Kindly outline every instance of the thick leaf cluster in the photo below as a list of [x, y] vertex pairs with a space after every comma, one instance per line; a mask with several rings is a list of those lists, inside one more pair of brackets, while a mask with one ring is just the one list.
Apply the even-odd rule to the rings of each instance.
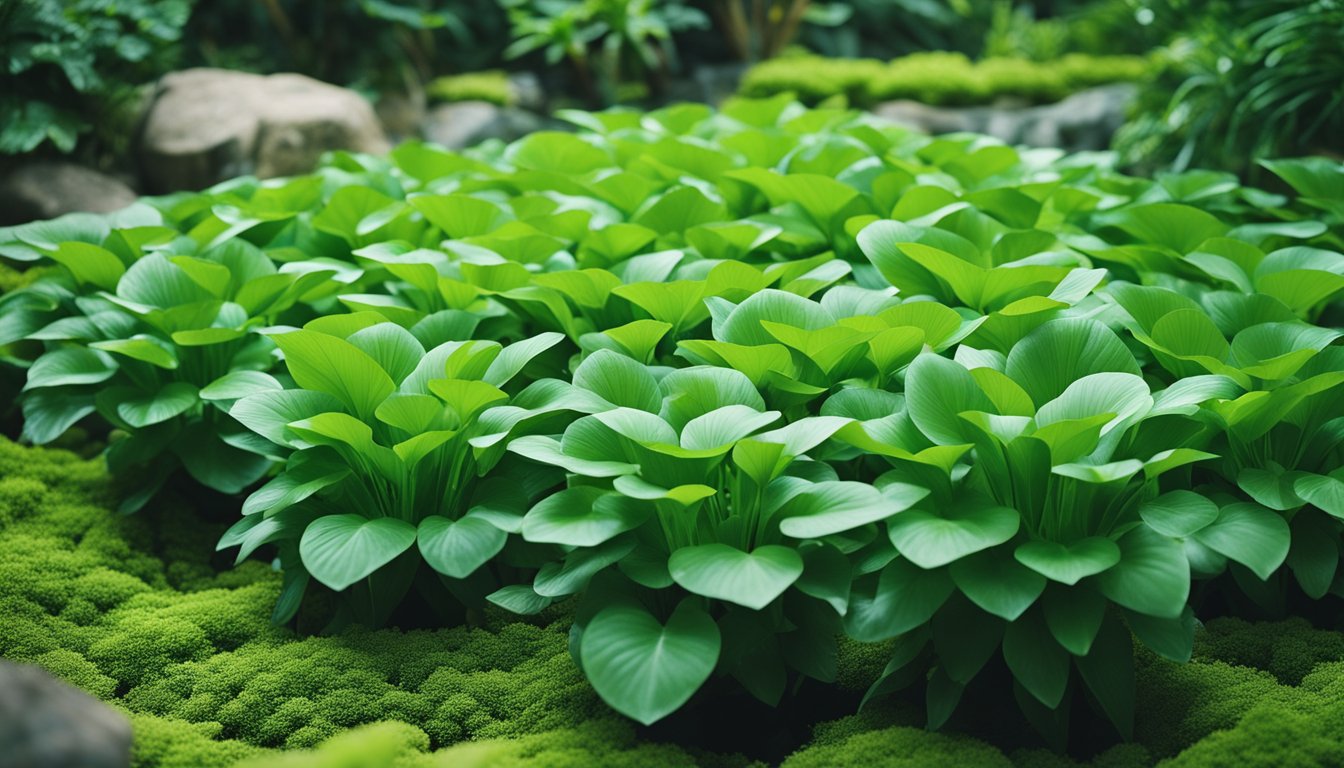
[[49, 440], [93, 414], [117, 430], [107, 456], [114, 469], [180, 464], [206, 485], [233, 492], [267, 474], [220, 546], [277, 552], [286, 581], [275, 618], [291, 618], [313, 581], [341, 595], [341, 620], [379, 624], [415, 589], [447, 619], [487, 601], [522, 614], [577, 596], [570, 649], [602, 699], [646, 724], [675, 711], [716, 675], [773, 704], [802, 677], [834, 680], [837, 636], [894, 643], [894, 656], [869, 696], [921, 682], [934, 726], [948, 720], [967, 685], [997, 656], [1012, 674], [1023, 710], [1045, 732], [1062, 729], [1066, 703], [1083, 688], [1124, 734], [1133, 724], [1133, 638], [1169, 659], [1188, 659], [1196, 621], [1191, 582], [1206, 579], [1271, 604], [1291, 581], [1310, 597], [1344, 590], [1338, 566], [1344, 524], [1338, 299], [1344, 284], [1338, 167], [1318, 161], [1269, 164], [1302, 194], [1299, 201], [1240, 186], [1228, 175], [1193, 172], [1150, 181], [1115, 174], [1100, 159], [1010, 148], [976, 136], [925, 138], [862, 115], [772, 99], [641, 112], [567, 113], [581, 133], [541, 133], [460, 153], [407, 143], [386, 159], [337, 154], [313, 177], [264, 183], [243, 179], [199, 194], [157, 199], [110, 220], [76, 217], [0, 231], [0, 254], [61, 267], [0, 301], [9, 361], [28, 366], [24, 404], [29, 437]]

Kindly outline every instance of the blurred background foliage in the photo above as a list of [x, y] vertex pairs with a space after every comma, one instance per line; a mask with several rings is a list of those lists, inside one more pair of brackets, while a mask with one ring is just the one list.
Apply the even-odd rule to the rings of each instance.
[[508, 103], [507, 71], [537, 72], [552, 105], [602, 106], [623, 102], [656, 103], [677, 92], [669, 84], [694, 72], [747, 70], [745, 92], [792, 90], [812, 102], [842, 94], [856, 107], [896, 97], [949, 105], [991, 102], [1005, 96], [1039, 104], [1098, 83], [1138, 79], [1143, 87], [1132, 119], [1116, 139], [1122, 162], [1139, 171], [1203, 166], [1253, 175], [1256, 157], [1344, 152], [1344, 0], [682, 0], [171, 0], [0, 0], [0, 157], [74, 152], [87, 163], [124, 150], [145, 85], [174, 67], [213, 66], [265, 73], [290, 70], [357, 89], [371, 97], [395, 92], [443, 100], [473, 98]]

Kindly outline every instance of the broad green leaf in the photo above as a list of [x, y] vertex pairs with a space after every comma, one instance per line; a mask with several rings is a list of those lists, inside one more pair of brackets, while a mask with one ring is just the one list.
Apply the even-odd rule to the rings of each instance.
[[51, 253], [50, 257], [67, 268], [78, 282], [106, 290], [114, 290], [119, 280], [126, 270], [122, 260], [110, 251], [97, 245], [75, 241], [65, 241]]
[[111, 378], [116, 372], [116, 365], [112, 358], [102, 351], [80, 347], [64, 347], [42, 355], [29, 367], [25, 391], [54, 386], [97, 384]]
[[368, 518], [355, 514], [340, 514], [321, 517], [311, 523], [303, 534], [298, 547], [304, 566], [314, 578], [337, 592], [365, 578], [410, 548], [416, 541], [416, 528], [408, 522], [390, 517]]
[[1014, 553], [1016, 560], [1036, 572], [1052, 580], [1070, 585], [1076, 584], [1079, 580], [1103, 572], [1116, 564], [1120, 558], [1120, 550], [1112, 540], [1102, 537], [1094, 536], [1077, 540], [1067, 544], [1053, 541], [1037, 540], [1026, 542], [1018, 546]]
[[575, 486], [547, 497], [532, 507], [524, 518], [522, 533], [526, 541], [559, 544], [580, 547], [590, 547], [598, 545], [624, 532], [638, 527], [650, 514], [651, 508], [647, 503], [608, 492], [589, 486]]
[[165, 421], [186, 412], [198, 403], [197, 388], [192, 384], [185, 382], [170, 382], [155, 392], [151, 393], [141, 393], [117, 403], [117, 414], [131, 427], [142, 428]]
[[616, 406], [639, 409], [651, 413], [658, 413], [661, 405], [658, 383], [645, 367], [633, 359], [609, 350], [599, 350], [588, 357], [574, 370], [573, 381], [574, 385], [588, 390]]
[[780, 510], [780, 530], [784, 535], [799, 539], [819, 538], [851, 530], [870, 523], [883, 520], [907, 509], [925, 498], [929, 492], [927, 488], [903, 483], [891, 483], [879, 491], [870, 484], [851, 481], [825, 481], [812, 484], [789, 500]]
[[675, 711], [691, 697], [709, 677], [717, 664], [721, 646], [719, 629], [708, 615], [689, 598], [678, 605], [665, 624], [638, 606], [612, 605], [598, 612], [586, 625], [579, 644], [579, 654], [584, 672], [602, 699], [619, 712], [648, 726]]
[[1163, 535], [1181, 538], [1188, 537], [1213, 522], [1219, 515], [1219, 510], [1216, 504], [1205, 496], [1186, 490], [1174, 490], [1145, 503], [1139, 507], [1139, 513], [1145, 522], [1152, 528]]
[[1003, 642], [1004, 659], [1014, 678], [1046, 707], [1054, 709], [1060, 706], [1066, 690], [1071, 666], [1068, 652], [1055, 641], [1047, 624], [1038, 612], [1033, 612], [1020, 619], [1012, 622], [1006, 627]]
[[777, 411], [759, 412], [746, 405], [733, 404], [724, 406], [698, 416], [687, 422], [681, 431], [680, 441], [681, 447], [692, 450], [705, 450], [728, 447], [745, 437], [777, 421], [781, 414]]
[[925, 354], [915, 358], [907, 370], [906, 383], [907, 407], [911, 417], [920, 430], [932, 440], [945, 445], [969, 443], [970, 426], [958, 415], [968, 411], [994, 412], [995, 408], [969, 371], [957, 363], [937, 355]]
[[254, 432], [279, 445], [285, 446], [289, 444], [285, 431], [288, 424], [310, 418], [321, 413], [341, 410], [341, 402], [331, 395], [318, 391], [292, 390], [266, 390], [249, 395], [236, 402], [228, 411], [231, 416]]
[[1195, 540], [1234, 561], [1246, 566], [1262, 580], [1268, 579], [1283, 563], [1289, 552], [1291, 536], [1288, 524], [1277, 512], [1252, 503], [1235, 503], [1222, 508], [1216, 520], [1193, 534]]
[[1097, 321], [1088, 319], [1061, 319], [1046, 323], [1033, 331], [1012, 348], [1008, 355], [1004, 372], [1023, 387], [1037, 405], [1041, 406], [1058, 397], [1074, 382], [1090, 374], [1106, 372], [1119, 372], [1138, 376], [1142, 374], [1132, 354], [1115, 334]]
[[894, 517], [888, 524], [891, 541], [904, 556], [923, 568], [934, 568], [954, 562], [971, 554], [1008, 541], [1016, 534], [1021, 521], [1016, 510], [994, 505], [989, 499], [962, 498], [952, 505], [938, 507], [936, 512], [924, 509], [910, 509]]
[[1190, 589], [1190, 569], [1180, 543], [1174, 539], [1166, 537], [1143, 525], [1131, 530], [1117, 540], [1121, 553], [1120, 562], [1097, 577], [1097, 583], [1102, 593], [1113, 602], [1136, 612], [1160, 618], [1174, 618], [1179, 616], [1184, 608]]
[[290, 373], [298, 384], [306, 389], [323, 392], [334, 396], [350, 410], [366, 420], [371, 420], [378, 405], [396, 389], [394, 382], [376, 360], [349, 342], [342, 339], [313, 331], [301, 330], [275, 335], [273, 339], [283, 352]]
[[760, 546], [748, 553], [720, 542], [680, 548], [672, 552], [668, 565], [671, 574], [676, 583], [694, 594], [727, 601], [755, 610], [761, 610], [771, 603], [799, 578], [803, 571], [803, 560], [795, 549], [777, 545]]
[[456, 520], [439, 515], [428, 515], [420, 521], [417, 534], [418, 549], [425, 560], [434, 570], [451, 578], [464, 579], [500, 552], [506, 542], [507, 534], [480, 517], [468, 515]]
[[170, 345], [159, 339], [145, 334], [138, 334], [130, 338], [94, 342], [89, 345], [91, 348], [110, 352], [144, 362], [168, 370], [175, 370], [179, 364], [176, 352]]
[[975, 553], [952, 562], [950, 574], [958, 589], [973, 602], [986, 611], [1010, 622], [1016, 621], [1038, 598], [1046, 586], [1046, 579], [1033, 570], [1025, 567], [1001, 549]]
[[908, 559], [898, 558], [885, 566], [874, 583], [870, 575], [871, 589], [856, 585], [845, 620], [847, 634], [861, 642], [878, 642], [914, 630], [928, 622], [956, 589], [945, 570], [927, 570], [911, 563]]

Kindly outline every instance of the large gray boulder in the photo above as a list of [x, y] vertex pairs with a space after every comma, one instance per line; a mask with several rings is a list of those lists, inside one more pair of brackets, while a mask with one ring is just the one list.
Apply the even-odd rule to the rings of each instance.
[[137, 199], [135, 192], [121, 181], [78, 164], [62, 161], [32, 161], [23, 164], [0, 178], [0, 227], [40, 219], [48, 219], [74, 212], [109, 213], [126, 207]]
[[40, 667], [0, 662], [0, 768], [124, 768], [130, 765], [131, 726], [124, 716], [86, 693], [55, 678]]
[[987, 134], [1008, 143], [1040, 147], [1058, 147], [1070, 152], [1106, 150], [1116, 130], [1124, 123], [1128, 107], [1137, 92], [1133, 84], [1113, 84], [1081, 91], [1053, 104], [1034, 106], [1003, 107], [995, 106], [958, 108], [936, 107], [912, 101], [896, 101], [880, 104], [873, 110], [877, 115], [931, 134], [970, 132]]
[[385, 152], [389, 145], [372, 107], [358, 93], [296, 74], [261, 75], [200, 67], [169, 74], [160, 81], [146, 113], [138, 139], [138, 158], [145, 187], [154, 193], [201, 188], [238, 175], [254, 174], [262, 178], [306, 173], [314, 168], [322, 152], [339, 149], [367, 152]]

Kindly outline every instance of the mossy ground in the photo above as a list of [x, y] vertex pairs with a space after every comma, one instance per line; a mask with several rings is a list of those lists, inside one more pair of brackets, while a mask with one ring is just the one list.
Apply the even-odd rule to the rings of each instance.
[[[264, 562], [247, 562], [234, 569], [212, 554], [220, 526], [172, 498], [133, 518], [115, 514], [116, 491], [97, 459], [87, 460], [67, 451], [21, 447], [0, 439], [0, 657], [35, 663], [128, 713], [135, 731], [134, 761], [138, 766], [559, 766], [747, 766], [750, 758], [655, 741], [660, 732], [639, 731], [604, 707], [570, 661], [563, 613], [533, 625], [491, 615], [483, 628], [356, 631], [333, 636], [303, 636], [269, 624], [269, 610], [280, 588], [279, 576]], [[1083, 764], [1038, 748], [1000, 749], [983, 740], [922, 729], [918, 708], [901, 702], [878, 706], [796, 735], [802, 747], [782, 763], [789, 768], [829, 766], [1094, 767], [1344, 766], [1344, 634], [1315, 628], [1301, 619], [1257, 624], [1218, 618], [1201, 631], [1192, 662], [1181, 666], [1146, 654], [1139, 658], [1136, 740], [1104, 750]], [[841, 687], [861, 690], [884, 663], [883, 649], [847, 643], [840, 662]], [[749, 733], [742, 735], [742, 750], [751, 753]]]

